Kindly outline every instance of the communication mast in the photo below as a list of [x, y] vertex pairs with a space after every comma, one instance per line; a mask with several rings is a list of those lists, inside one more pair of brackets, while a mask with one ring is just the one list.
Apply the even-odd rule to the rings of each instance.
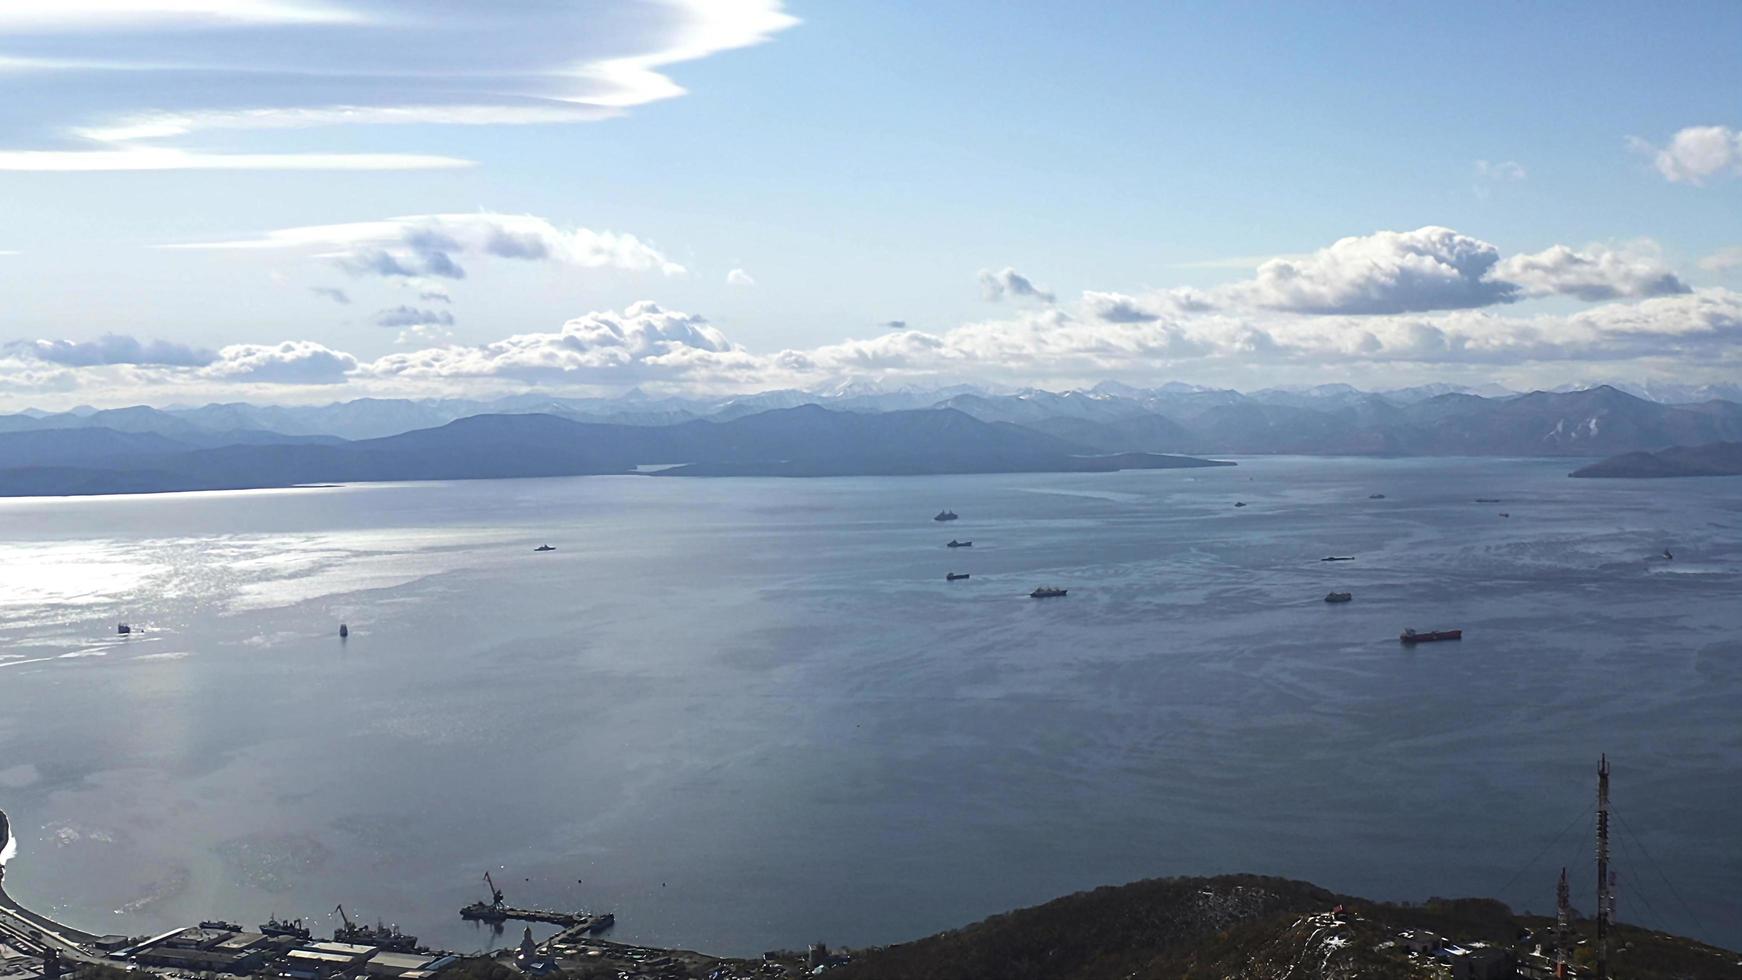
[[1608, 931], [1613, 910], [1610, 873], [1608, 868], [1609, 854], [1609, 766], [1603, 753], [1598, 772], [1597, 815], [1597, 887], [1595, 977], [1599, 980], [1608, 980], [1609, 975], [1607, 971]]
[[1564, 980], [1568, 975], [1568, 953], [1570, 945], [1570, 892], [1567, 877], [1567, 870], [1563, 865], [1557, 887], [1556, 955], [1555, 959], [1554, 976], [1557, 980]]

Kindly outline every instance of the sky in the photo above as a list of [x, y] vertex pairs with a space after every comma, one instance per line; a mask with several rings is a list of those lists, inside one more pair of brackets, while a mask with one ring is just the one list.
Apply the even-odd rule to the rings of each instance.
[[1738, 382], [1742, 365], [1742, 4], [1059, 4], [642, 0], [6, 0], [0, 3], [0, 408], [506, 394], [720, 393], [794, 387], [1195, 383], [1242, 388], [1344, 382], [1379, 389], [1432, 382], [1545, 387], [1596, 380]]

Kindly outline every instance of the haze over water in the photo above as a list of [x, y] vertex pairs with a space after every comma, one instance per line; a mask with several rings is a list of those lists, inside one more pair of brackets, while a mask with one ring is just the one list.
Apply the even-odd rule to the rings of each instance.
[[[93, 932], [145, 933], [205, 917], [309, 916], [328, 931], [338, 901], [357, 919], [388, 918], [433, 944], [471, 950], [494, 940], [456, 916], [491, 868], [513, 904], [617, 910], [618, 937], [740, 954], [810, 942], [862, 945], [910, 938], [1082, 888], [1157, 875], [1243, 871], [1290, 875], [1377, 899], [1479, 894], [1548, 912], [1559, 865], [1571, 863], [1576, 906], [1592, 907], [1588, 830], [1598, 752], [1613, 761], [1621, 918], [1742, 948], [1742, 854], [1734, 821], [1742, 795], [1742, 500], [1736, 480], [1569, 481], [1570, 461], [1260, 458], [1235, 468], [1106, 474], [802, 480], [590, 478], [0, 502], [0, 799], [22, 841], [6, 879], [14, 897]], [[1463, 642], [1400, 647], [1404, 627], [1465, 629]], [[1063, 600], [1027, 599], [1043, 583], [1069, 588]], [[1330, 589], [1353, 591], [1352, 604], [1325, 605]]]

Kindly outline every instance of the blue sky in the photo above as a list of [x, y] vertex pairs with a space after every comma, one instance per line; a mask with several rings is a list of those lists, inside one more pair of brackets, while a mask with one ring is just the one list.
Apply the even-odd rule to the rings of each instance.
[[0, 13], [0, 183], [0, 387], [0, 406], [248, 397], [276, 401], [519, 390], [708, 390], [980, 380], [1008, 384], [1189, 381], [1236, 385], [1500, 380], [1519, 388], [1601, 377], [1733, 380], [1742, 375], [1742, 71], [1742, 4], [1549, 5], [778, 3], [773, 0], [544, 0], [486, 5], [415, 0], [11, 0]]

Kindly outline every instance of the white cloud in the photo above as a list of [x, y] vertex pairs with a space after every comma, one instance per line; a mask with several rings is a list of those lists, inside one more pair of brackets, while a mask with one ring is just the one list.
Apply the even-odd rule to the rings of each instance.
[[1486, 278], [1500, 258], [1496, 246], [1443, 227], [1428, 226], [1409, 232], [1382, 231], [1369, 235], [1344, 238], [1304, 259], [1272, 259], [1259, 267], [1256, 278], [1235, 291], [1242, 301], [1262, 308], [1307, 313], [1389, 314], [1430, 310], [1480, 307], [1514, 299], [1516, 287]]
[[1528, 174], [1526, 169], [1522, 164], [1511, 160], [1492, 162], [1485, 160], [1477, 160], [1474, 167], [1476, 176], [1482, 180], [1492, 182], [1514, 182], [1526, 180]]
[[126, 364], [143, 365], [202, 366], [212, 363], [218, 357], [212, 352], [177, 343], [159, 340], [141, 341], [129, 335], [107, 334], [89, 341], [39, 340], [12, 345], [16, 349], [22, 349], [39, 361], [74, 367]]
[[651, 302], [640, 302], [618, 312], [596, 312], [568, 321], [556, 332], [515, 335], [496, 342], [474, 347], [451, 346], [384, 356], [367, 366], [367, 373], [377, 377], [428, 378], [512, 378], [517, 380], [607, 384], [696, 375], [722, 376], [758, 367], [758, 360], [731, 343], [701, 316], [666, 310]]
[[734, 268], [727, 273], [725, 280], [728, 285], [743, 286], [756, 286], [756, 280], [747, 272], [740, 268]]
[[351, 300], [348, 294], [342, 289], [330, 287], [310, 287], [310, 291], [315, 294], [327, 298], [340, 305], [349, 305]]
[[1633, 149], [1650, 155], [1657, 170], [1668, 181], [1702, 185], [1712, 178], [1742, 175], [1742, 131], [1719, 125], [1686, 127], [1677, 132], [1666, 146], [1660, 148], [1638, 137], [1630, 137], [1628, 143]]
[[1009, 296], [1019, 298], [1030, 298], [1049, 304], [1055, 302], [1055, 295], [1038, 287], [1028, 278], [1009, 266], [997, 271], [981, 270], [978, 276], [983, 298], [995, 302]]
[[[38, 73], [29, 97], [0, 126], [0, 169], [77, 171], [192, 169], [409, 169], [466, 165], [467, 161], [437, 155], [325, 151], [314, 138], [315, 150], [265, 151], [243, 145], [273, 130], [348, 127], [565, 124], [602, 120], [685, 91], [663, 71], [675, 65], [764, 42], [797, 23], [778, 0], [599, 0], [589, 3], [444, 3], [437, 14], [421, 0], [8, 0], [0, 6], [0, 32], [30, 35], [30, 53], [0, 60], [0, 71]], [[110, 79], [95, 85], [92, 72]]]
[[1662, 263], [1659, 251], [1653, 242], [1644, 241], [1620, 250], [1600, 245], [1589, 246], [1582, 252], [1557, 244], [1538, 253], [1512, 256], [1500, 262], [1494, 269], [1496, 279], [1518, 285], [1526, 296], [1569, 295], [1588, 301], [1633, 297], [1650, 297], [1690, 292], [1689, 287]]
[[[1077, 303], [1022, 306], [1004, 316], [928, 332], [891, 320], [880, 333], [801, 349], [759, 352], [738, 345], [703, 317], [645, 302], [577, 317], [550, 331], [523, 333], [480, 345], [453, 344], [446, 312], [407, 304], [383, 317], [405, 349], [370, 361], [308, 341], [230, 347], [188, 358], [135, 356], [129, 342], [110, 342], [120, 354], [92, 352], [71, 342], [28, 342], [0, 347], [0, 389], [7, 391], [111, 391], [144, 384], [155, 392], [346, 382], [348, 392], [410, 395], [540, 387], [587, 389], [641, 386], [670, 391], [729, 391], [832, 386], [848, 382], [1074, 384], [1113, 378], [1141, 380], [1185, 373], [1202, 378], [1262, 371], [1267, 379], [1365, 371], [1391, 379], [1431, 380], [1479, 371], [1516, 378], [1544, 364], [1592, 377], [1627, 362], [1696, 379], [1733, 377], [1742, 367], [1742, 292], [1690, 288], [1665, 267], [1651, 243], [1550, 249], [1501, 259], [1496, 247], [1443, 228], [1347, 239], [1292, 265], [1291, 276], [1270, 272], [1205, 294], [1176, 288], [1142, 294], [1087, 291]], [[1508, 314], [1471, 307], [1472, 297], [1495, 303], [1552, 294], [1602, 301], [1575, 313]], [[424, 248], [481, 247], [490, 231], [419, 227]], [[287, 234], [303, 246], [356, 245], [357, 235]], [[537, 236], [503, 245], [498, 251], [535, 256], [547, 241]], [[1275, 298], [1301, 297], [1300, 309], [1282, 308]], [[1407, 309], [1428, 303], [1453, 304], [1450, 308]]]
[[362, 19], [355, 13], [331, 4], [274, 0], [9, 0], [0, 7], [0, 30], [19, 33], [40, 32], [50, 30], [108, 30], [152, 24], [177, 28], [227, 26], [242, 24], [352, 24]]
[[444, 327], [451, 326], [456, 322], [451, 312], [400, 306], [378, 312], [373, 319], [377, 326], [397, 328], [419, 326]]
[[[222, 250], [297, 250], [335, 262], [352, 275], [413, 279], [432, 277], [463, 279], [467, 273], [459, 258], [478, 255], [527, 261], [548, 261], [584, 268], [609, 268], [630, 271], [656, 271], [668, 276], [684, 275], [686, 269], [634, 235], [576, 227], [565, 230], [538, 216], [478, 213], [411, 215], [377, 221], [285, 228], [251, 238], [159, 246], [171, 249]], [[446, 294], [440, 287], [418, 283], [426, 292]]]
[[354, 355], [330, 349], [313, 341], [287, 341], [276, 345], [242, 344], [227, 346], [219, 350], [217, 360], [198, 371], [199, 378], [229, 382], [252, 382], [293, 385], [342, 383], [359, 365]]
[[1713, 272], [1723, 273], [1742, 268], [1742, 245], [1722, 248], [1700, 259], [1698, 264], [1701, 269]]

